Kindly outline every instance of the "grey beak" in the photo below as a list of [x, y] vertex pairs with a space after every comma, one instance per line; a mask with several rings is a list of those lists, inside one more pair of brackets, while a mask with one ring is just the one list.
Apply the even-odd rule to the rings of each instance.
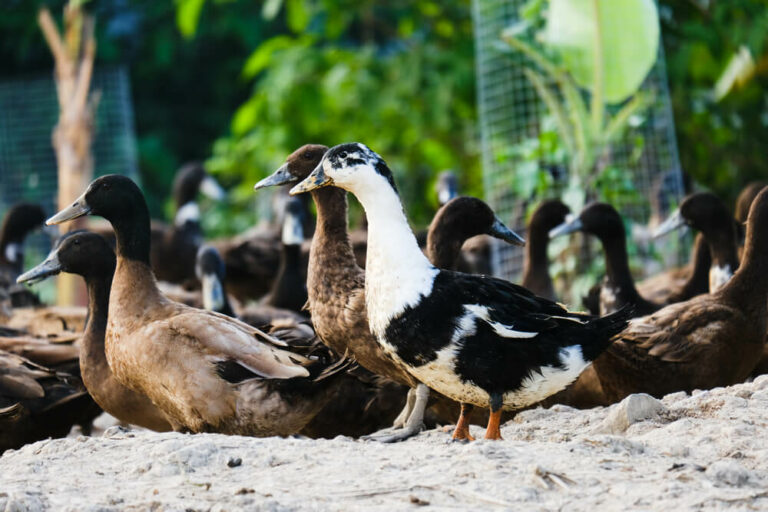
[[289, 192], [290, 195], [295, 195], [333, 184], [333, 179], [326, 176], [323, 169], [323, 161], [321, 161], [308, 177], [293, 187]]
[[55, 225], [87, 215], [91, 212], [91, 208], [87, 203], [85, 199], [85, 193], [84, 193], [74, 201], [72, 205], [62, 210], [46, 221], [46, 225]]
[[225, 199], [226, 193], [215, 179], [211, 176], [207, 175], [202, 181], [200, 185], [200, 192], [212, 200], [221, 201]]
[[20, 284], [22, 283], [33, 284], [43, 280], [50, 276], [58, 274], [63, 270], [56, 251], [50, 253], [48, 257], [44, 261], [28, 271], [19, 276], [15, 281]]
[[655, 239], [665, 235], [685, 225], [685, 219], [678, 208], [673, 213], [656, 228], [652, 234], [652, 238]]
[[549, 231], [549, 238], [552, 239], [561, 236], [573, 233], [573, 232], [580, 231], [583, 227], [581, 219], [577, 216], [573, 214], [569, 214], [566, 218], [566, 221], [558, 226]]
[[494, 237], [505, 241], [513, 245], [522, 246], [526, 245], [525, 239], [505, 225], [497, 216], [495, 221], [487, 233]]
[[297, 182], [299, 180], [289, 172], [287, 162], [280, 167], [271, 175], [263, 179], [254, 186], [254, 190], [274, 186], [278, 186]]

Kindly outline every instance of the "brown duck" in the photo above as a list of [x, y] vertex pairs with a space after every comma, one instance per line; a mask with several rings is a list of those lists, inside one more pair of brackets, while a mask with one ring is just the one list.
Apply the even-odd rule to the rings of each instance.
[[526, 235], [526, 246], [521, 285], [531, 291], [538, 296], [552, 300], [556, 300], [553, 283], [549, 273], [549, 262], [547, 252], [549, 241], [549, 232], [564, 222], [570, 211], [568, 207], [559, 200], [555, 199], [549, 199], [541, 202], [534, 211], [528, 223]]
[[98, 405], [104, 410], [121, 421], [157, 431], [166, 431], [172, 428], [163, 412], [153, 405], [149, 398], [126, 387], [117, 381], [109, 367], [105, 353], [104, 340], [108, 317], [109, 295], [115, 268], [114, 252], [104, 238], [97, 234], [84, 231], [74, 231], [63, 236], [49, 255], [44, 261], [18, 278], [18, 282], [32, 283], [63, 272], [81, 275], [85, 280], [88, 291], [88, 319], [80, 344], [79, 365], [83, 383]]
[[700, 295], [690, 300], [668, 306], [653, 314], [632, 320], [627, 328], [615, 337], [615, 341], [594, 364], [606, 395], [613, 401], [619, 400], [632, 393], [643, 392], [659, 397], [673, 392], [732, 385], [741, 382], [753, 371], [763, 352], [766, 329], [766, 298], [768, 291], [768, 189], [763, 189], [754, 201], [748, 217], [744, 260], [732, 279], [713, 294]]
[[175, 430], [260, 436], [287, 435], [299, 431], [334, 394], [333, 375], [343, 368], [343, 362], [333, 360], [322, 346], [305, 340], [291, 344], [230, 317], [171, 302], [158, 291], [149, 261], [150, 221], [144, 196], [134, 182], [124, 176], [110, 175], [95, 179], [73, 204], [48, 220], [48, 224], [57, 224], [88, 214], [104, 216], [112, 224], [117, 238], [117, 262], [111, 290], [105, 340], [107, 360], [118, 381], [132, 389], [149, 397], [168, 417]]

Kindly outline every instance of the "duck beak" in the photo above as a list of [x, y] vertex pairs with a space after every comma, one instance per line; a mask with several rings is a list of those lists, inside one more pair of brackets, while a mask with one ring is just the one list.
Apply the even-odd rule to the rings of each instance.
[[225, 199], [226, 193], [217, 181], [212, 177], [213, 176], [208, 175], [202, 180], [200, 187], [200, 192], [207, 197], [213, 200], [217, 201], [221, 201]]
[[74, 201], [72, 205], [62, 210], [46, 221], [46, 225], [54, 225], [63, 223], [90, 214], [91, 208], [87, 203], [85, 197], [85, 193], [84, 193]]
[[676, 209], [672, 214], [657, 227], [651, 235], [652, 239], [656, 239], [669, 233], [685, 225], [685, 220], [682, 216], [680, 210]]
[[566, 216], [565, 222], [549, 231], [549, 238], [551, 239], [578, 231], [582, 230], [583, 224], [580, 218], [574, 214], [571, 213]]
[[20, 284], [22, 283], [33, 284], [39, 282], [50, 276], [58, 274], [63, 270], [56, 251], [52, 251], [44, 261], [28, 271], [19, 276], [15, 281]]
[[495, 221], [487, 233], [487, 234], [499, 239], [503, 240], [510, 244], [518, 246], [525, 246], [525, 239], [509, 228], [496, 216]]
[[292, 188], [289, 192], [290, 195], [295, 195], [313, 190], [319, 188], [331, 185], [333, 184], [333, 180], [325, 175], [322, 165], [322, 160], [309, 176], [301, 182]]
[[201, 278], [202, 286], [202, 291], [203, 305], [204, 309], [211, 311], [221, 311], [224, 306], [224, 294], [221, 281], [214, 271], [210, 273], [204, 273]]
[[299, 180], [288, 171], [288, 163], [285, 163], [277, 169], [273, 174], [263, 179], [254, 186], [254, 190], [260, 190], [258, 189], [274, 186], [278, 186], [296, 182]]

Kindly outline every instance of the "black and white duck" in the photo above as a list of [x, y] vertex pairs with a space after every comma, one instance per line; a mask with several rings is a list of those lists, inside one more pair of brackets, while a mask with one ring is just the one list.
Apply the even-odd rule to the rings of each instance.
[[732, 385], [743, 381], [753, 370], [762, 356], [766, 331], [766, 298], [768, 294], [768, 189], [763, 189], [752, 204], [747, 223], [745, 254], [741, 266], [730, 280], [713, 293], [700, 295], [687, 301], [667, 306], [653, 314], [632, 320], [627, 328], [616, 336], [613, 344], [593, 363], [606, 394], [613, 402], [633, 393], [643, 392], [659, 397], [673, 392]]
[[[370, 437], [380, 441], [398, 441], [416, 434], [423, 428], [422, 421], [429, 394], [428, 388], [398, 366], [385, 354], [372, 335], [368, 325], [364, 294], [364, 272], [357, 264], [349, 238], [347, 220], [347, 193], [333, 186], [312, 191], [317, 210], [317, 225], [310, 252], [308, 279], [309, 304], [314, 325], [323, 342], [336, 351], [349, 351], [359, 364], [373, 373], [410, 388], [406, 406], [395, 420], [393, 428]], [[455, 265], [459, 250], [466, 239], [483, 232], [504, 238], [514, 237], [507, 228], [502, 229], [489, 207], [477, 208], [476, 199], [462, 199], [452, 203], [449, 208], [440, 210], [430, 226], [427, 245], [433, 247], [434, 255], [450, 266]], [[274, 174], [257, 184], [256, 188], [296, 183], [307, 177], [322, 159], [326, 146], [309, 144], [297, 149]], [[442, 417], [442, 410], [450, 410], [452, 402], [445, 397], [437, 396], [441, 411], [436, 411], [442, 422], [451, 421], [451, 417]], [[461, 229], [452, 225], [457, 218], [461, 221]], [[464, 206], [473, 207], [465, 211]]]
[[[611, 337], [626, 325], [625, 312], [598, 319], [568, 311], [556, 303], [536, 296], [523, 288], [499, 279], [441, 270], [433, 266], [421, 251], [406, 218], [391, 171], [379, 156], [363, 144], [349, 143], [330, 148], [314, 171], [290, 191], [295, 194], [333, 185], [354, 193], [365, 209], [370, 224], [365, 279], [365, 299], [369, 326], [382, 349], [402, 367], [426, 385], [458, 402], [491, 408], [486, 435], [487, 439], [500, 439], [500, 418], [502, 409], [516, 409], [539, 401], [572, 383], [584, 368], [608, 346]], [[466, 420], [461, 417], [456, 432], [464, 432]]]
[[732, 216], [721, 200], [714, 194], [707, 192], [698, 192], [685, 197], [679, 207], [656, 229], [654, 236], [659, 237], [686, 225], [701, 232], [707, 244], [711, 260], [711, 266], [709, 272], [708, 292], [712, 293], [718, 290], [728, 281], [739, 266], [739, 260], [737, 251], [738, 241], [737, 227]]
[[555, 301], [556, 297], [552, 280], [549, 271], [548, 247], [549, 243], [549, 232], [564, 222], [571, 210], [563, 203], [555, 198], [541, 202], [533, 212], [528, 223], [526, 235], [527, 240], [526, 245], [521, 285], [537, 295]]
[[262, 436], [286, 435], [298, 432], [332, 396], [334, 391], [334, 375], [343, 369], [345, 362], [334, 359], [323, 346], [310, 339], [285, 341], [228, 316], [189, 307], [169, 300], [159, 292], [150, 265], [150, 224], [148, 208], [140, 189], [128, 178], [116, 174], [95, 179], [75, 202], [48, 220], [48, 224], [58, 224], [86, 215], [100, 215], [112, 223], [117, 239], [117, 263], [110, 293], [108, 322], [105, 337], [106, 354], [109, 366], [120, 383], [149, 397], [156, 406], [166, 414], [174, 430]]
[[166, 431], [172, 429], [163, 412], [153, 405], [149, 398], [126, 387], [117, 381], [109, 367], [105, 353], [105, 333], [108, 320], [109, 295], [115, 267], [115, 255], [107, 241], [98, 234], [85, 231], [73, 231], [62, 236], [47, 258], [42, 263], [18, 277], [18, 282], [30, 284], [64, 272], [80, 275], [84, 278], [88, 291], [88, 320], [79, 344], [79, 360], [80, 374], [84, 385], [98, 405], [104, 410], [121, 421], [157, 431]]

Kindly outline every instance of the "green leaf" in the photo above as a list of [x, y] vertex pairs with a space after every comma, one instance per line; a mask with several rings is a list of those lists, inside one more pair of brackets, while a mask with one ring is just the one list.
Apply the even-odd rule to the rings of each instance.
[[632, 117], [651, 103], [652, 99], [651, 94], [646, 94], [638, 93], [629, 101], [612, 117], [607, 126], [604, 133], [604, 143], [609, 143], [622, 136], [629, 122]]
[[177, 26], [181, 34], [186, 38], [192, 38], [195, 34], [198, 26], [199, 18], [206, 0], [175, 0], [176, 6], [176, 20]]
[[287, 19], [289, 28], [295, 33], [302, 33], [307, 27], [311, 18], [311, 14], [309, 9], [304, 0], [287, 0], [286, 8], [287, 10]]
[[247, 78], [252, 78], [268, 66], [270, 65], [272, 55], [277, 51], [293, 47], [298, 45], [297, 40], [292, 37], [284, 35], [280, 35], [272, 38], [264, 42], [255, 49], [247, 59], [242, 71], [242, 75]]
[[[603, 99], [612, 104], [620, 103], [637, 91], [656, 61], [659, 44], [659, 22], [657, 9], [654, 0], [551, 0], [544, 35], [545, 41], [557, 49], [561, 55], [565, 66], [579, 85], [593, 92], [599, 84], [595, 78], [595, 72], [602, 69]], [[597, 62], [598, 53], [602, 53], [602, 62]]]

